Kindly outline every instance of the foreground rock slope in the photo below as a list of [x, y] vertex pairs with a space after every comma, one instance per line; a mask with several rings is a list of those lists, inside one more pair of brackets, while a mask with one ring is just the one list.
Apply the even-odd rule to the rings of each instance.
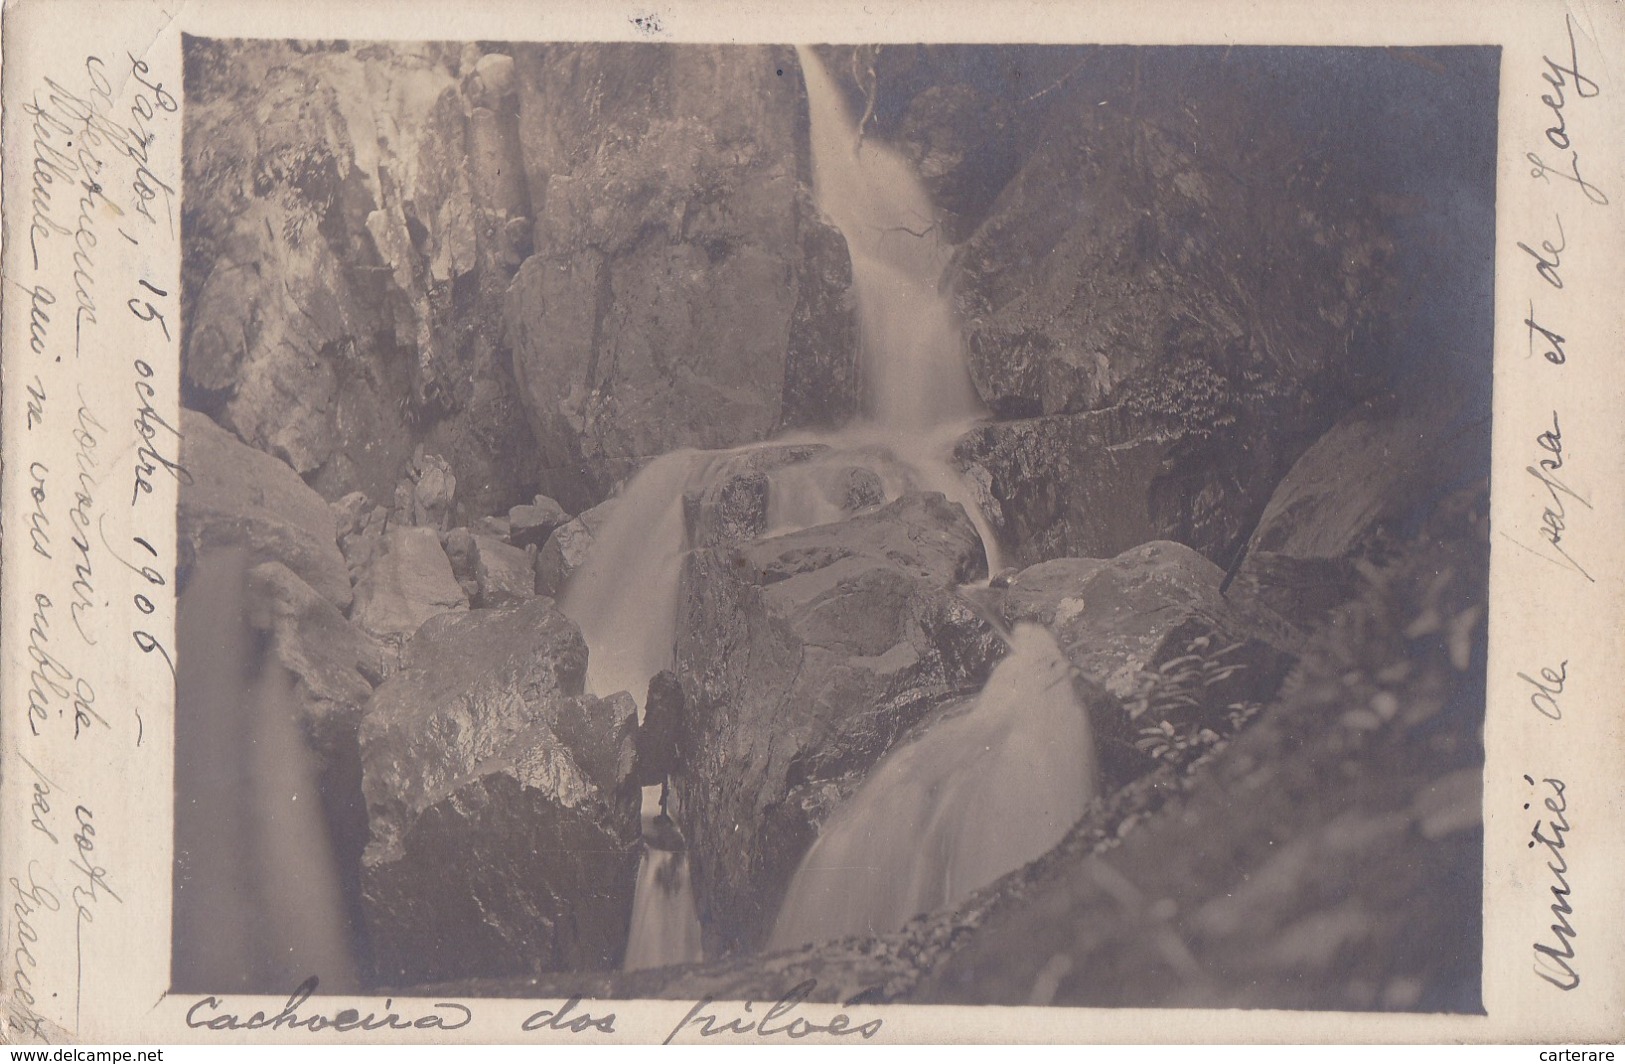
[[393, 984], [492, 972], [613, 967], [623, 951], [636, 863], [637, 799], [630, 785], [636, 708], [626, 697], [605, 701], [582, 694], [587, 654], [578, 630], [545, 599], [524, 606], [441, 615], [418, 632], [408, 649], [403, 668], [379, 688], [363, 722], [360, 744], [371, 836], [363, 862], [364, 901], [379, 978]]
[[839, 523], [689, 554], [684, 570], [676, 658], [685, 701], [676, 747], [678, 819], [696, 850], [701, 923], [711, 950], [754, 944], [767, 930], [786, 882], [824, 812], [848, 792], [897, 737], [950, 695], [975, 690], [996, 654], [997, 639], [952, 589], [986, 572], [981, 541], [961, 508], [932, 493], [912, 494]]

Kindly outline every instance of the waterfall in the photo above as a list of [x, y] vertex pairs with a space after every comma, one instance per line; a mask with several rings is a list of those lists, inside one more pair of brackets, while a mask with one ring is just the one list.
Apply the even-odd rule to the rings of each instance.
[[313, 973], [335, 993], [353, 992], [358, 984], [344, 887], [330, 826], [323, 815], [318, 762], [302, 736], [294, 680], [247, 621], [255, 605], [248, 581], [250, 558], [241, 548], [202, 553], [178, 602], [177, 643], [187, 649], [177, 661], [175, 756], [176, 793], [175, 845], [173, 986], [186, 991], [263, 990], [293, 986]]
[[1011, 653], [999, 663], [979, 696], [944, 711], [920, 736], [893, 749], [830, 818], [793, 877], [768, 945], [778, 949], [850, 935], [872, 935], [897, 930], [915, 915], [948, 906], [1053, 848], [1079, 819], [1095, 791], [1091, 730], [1072, 684], [1072, 669], [1047, 629], [1023, 623], [1011, 634]]
[[[589, 649], [586, 689], [603, 697], [624, 690], [637, 699], [641, 719], [650, 678], [670, 665], [675, 634], [679, 578], [686, 541], [683, 498], [690, 489], [703, 486], [719, 456], [685, 449], [657, 457], [628, 483], [610, 520], [605, 523], [581, 567], [572, 575], [558, 606], [579, 626]], [[698, 920], [694, 908], [686, 855], [644, 846], [633, 901], [633, 915], [623, 967], [628, 970], [694, 961], [701, 958]], [[659, 786], [643, 787], [641, 810], [645, 834], [661, 809]]]
[[571, 576], [558, 607], [579, 626], [589, 649], [587, 689], [601, 696], [627, 690], [642, 705], [650, 678], [670, 664], [677, 606], [678, 582], [685, 541], [683, 501], [686, 491], [702, 485], [717, 456], [692, 450], [681, 450], [658, 457], [638, 473], [621, 493], [616, 511], [605, 524], [579, 570]]
[[[984, 412], [972, 386], [951, 299], [941, 284], [953, 251], [939, 229], [937, 212], [920, 180], [902, 156], [874, 140], [861, 140], [841, 93], [810, 48], [798, 48], [807, 91], [815, 201], [845, 238], [852, 264], [861, 346], [863, 417], [840, 432], [796, 437], [830, 448], [819, 457], [769, 470], [768, 535], [845, 519], [835, 478], [856, 464], [877, 473], [888, 500], [908, 490], [936, 490], [963, 507], [982, 537], [991, 570], [998, 568], [997, 544], [973, 494], [950, 461], [953, 442]], [[653, 674], [671, 663], [679, 574], [685, 550], [684, 497], [727, 475], [752, 445], [729, 452], [680, 451], [657, 458], [633, 478], [562, 598], [560, 608], [580, 626], [589, 648], [588, 688], [602, 697], [624, 689], [641, 701]], [[625, 967], [630, 969], [699, 960], [701, 955], [688, 863], [682, 852], [646, 845], [639, 871]], [[939, 816], [945, 831], [958, 837], [939, 863], [954, 896], [1031, 857], [1033, 839], [1058, 837], [1052, 829], [1076, 804], [1063, 789], [999, 805], [1034, 824], [1016, 832], [961, 812]], [[963, 733], [993, 749], [1000, 711], [979, 708], [932, 731], [948, 729], [923, 749], [935, 749]], [[1016, 729], [996, 742], [1011, 757], [1040, 756], [1048, 740]], [[822, 898], [835, 897], [824, 875], [824, 887], [809, 886], [807, 917], [792, 925], [820, 935]], [[937, 896], [921, 888], [897, 894], [889, 909], [907, 909]], [[965, 782], [967, 801], [992, 800], [997, 784]], [[645, 833], [659, 808], [656, 787], [644, 789]], [[1035, 725], [1059, 730], [1057, 710], [1027, 713]], [[909, 836], [889, 836], [894, 858], [912, 848]], [[1021, 774], [1002, 759], [989, 770]], [[892, 917], [876, 912], [864, 920], [890, 924]]]
[[913, 470], [918, 487], [940, 492], [963, 507], [983, 540], [991, 573], [1001, 567], [998, 545], [979, 504], [951, 460], [952, 443], [985, 412], [970, 380], [961, 332], [942, 279], [952, 257], [952, 247], [944, 237], [936, 209], [920, 178], [900, 155], [876, 139], [862, 139], [841, 92], [811, 47], [796, 47], [807, 90], [815, 202], [847, 240], [859, 318], [866, 421], [847, 430], [849, 440], [881, 441]]
[[640, 864], [633, 918], [624, 965], [625, 970], [642, 970], [698, 960], [702, 955], [699, 926], [694, 914], [689, 868], [685, 854], [648, 847]]
[[861, 140], [839, 89], [810, 47], [797, 48], [807, 88], [815, 196], [819, 207], [846, 237], [858, 299], [867, 415], [904, 439], [950, 425], [957, 426], [983, 412], [968, 376], [960, 332], [949, 300], [938, 288], [953, 249], [941, 235], [937, 213], [921, 180], [902, 156], [874, 140]]

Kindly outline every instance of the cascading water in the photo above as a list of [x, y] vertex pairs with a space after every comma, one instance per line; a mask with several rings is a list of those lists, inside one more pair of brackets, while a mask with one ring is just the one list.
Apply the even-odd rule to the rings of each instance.
[[1095, 791], [1091, 732], [1072, 683], [1072, 668], [1044, 628], [1024, 623], [1010, 635], [1011, 653], [999, 663], [979, 696], [946, 710], [922, 735], [890, 751], [855, 794], [835, 811], [792, 878], [768, 947], [783, 948], [850, 935], [872, 935], [896, 930], [917, 914], [949, 905], [1053, 848], [1080, 817]]
[[[816, 203], [847, 238], [863, 349], [864, 417], [837, 433], [797, 438], [829, 447], [823, 455], [770, 471], [769, 536], [845, 518], [833, 479], [856, 464], [877, 473], [888, 500], [908, 490], [933, 490], [962, 505], [982, 537], [991, 570], [997, 567], [997, 546], [971, 491], [950, 463], [951, 443], [983, 412], [970, 381], [951, 300], [939, 285], [953, 249], [941, 237], [934, 208], [921, 182], [900, 156], [872, 140], [862, 141], [838, 89], [810, 49], [798, 48], [808, 95]], [[599, 696], [625, 690], [641, 699], [653, 674], [670, 664], [675, 632], [679, 572], [685, 550], [684, 497], [729, 474], [735, 452], [675, 452], [657, 459], [633, 478], [561, 600], [561, 609], [579, 624], [589, 647], [588, 688]], [[996, 806], [1033, 821], [1034, 829], [1014, 832], [971, 811], [999, 788], [989, 780], [936, 819], [961, 841], [945, 842], [940, 872], [951, 887], [948, 898], [1034, 856], [1025, 840], [1049, 837], [1077, 802], [1063, 793], [1009, 797]], [[700, 942], [687, 861], [679, 849], [646, 844], [638, 879], [625, 968], [644, 968], [701, 959]], [[970, 743], [1010, 752], [975, 770], [1018, 775], [1029, 770], [1014, 758], [1040, 755], [1045, 742], [1068, 743], [1060, 734], [1062, 709], [1027, 714], [1045, 735], [999, 725], [1017, 703], [983, 698], [962, 718], [943, 721], [919, 757], [932, 762], [953, 758], [928, 751]], [[843, 904], [826, 883], [807, 887], [805, 914], [787, 934], [824, 935], [830, 906]], [[659, 788], [644, 789], [645, 836], [659, 822]], [[933, 904], [930, 891], [912, 889], [895, 897], [891, 908]], [[907, 856], [913, 837], [889, 836], [893, 863]], [[890, 915], [866, 915], [865, 926], [890, 921]], [[845, 814], [863, 831], [863, 812]], [[1025, 690], [1011, 675], [1006, 685]], [[923, 811], [935, 801], [922, 795]]]
[[[703, 486], [719, 455], [685, 450], [662, 455], [638, 473], [622, 493], [612, 518], [606, 523], [581, 567], [572, 575], [559, 606], [580, 628], [589, 649], [587, 689], [603, 696], [626, 690], [642, 705], [651, 677], [671, 664], [681, 560], [686, 541], [683, 512], [684, 496], [690, 489]], [[640, 864], [624, 968], [631, 970], [689, 962], [701, 958], [699, 931], [685, 854], [646, 845]], [[661, 809], [659, 786], [644, 787], [641, 810], [645, 837]]]
[[636, 475], [621, 494], [614, 515], [605, 524], [580, 568], [572, 575], [559, 606], [579, 626], [590, 651], [586, 688], [602, 696], [626, 690], [642, 703], [650, 678], [670, 664], [681, 560], [685, 542], [683, 503], [685, 492], [703, 485], [718, 455], [684, 449], [658, 457]]
[[[854, 934], [877, 934], [897, 929], [915, 914], [946, 906], [1049, 850], [1076, 823], [1096, 790], [1089, 722], [1071, 683], [1071, 667], [1045, 629], [1024, 624], [1010, 636], [1011, 650], [969, 708], [946, 712], [916, 740], [891, 752], [826, 824], [792, 880], [768, 945], [778, 948]], [[839, 93], [815, 54], [803, 47], [799, 52], [807, 83], [817, 201], [848, 239], [858, 297], [870, 418], [927, 486], [961, 502], [975, 520], [982, 516], [947, 459], [950, 442], [981, 409], [969, 379], [957, 322], [938, 282], [948, 259], [948, 246], [938, 237], [935, 213], [922, 184], [902, 159], [882, 146], [859, 140]], [[978, 521], [992, 568], [996, 541]]]
[[623, 966], [626, 970], [642, 970], [698, 960], [702, 955], [699, 925], [694, 910], [689, 868], [685, 854], [648, 847], [641, 863], [634, 898], [634, 916]]
[[958, 425], [983, 413], [966, 369], [960, 332], [950, 302], [938, 288], [952, 248], [939, 234], [936, 211], [920, 179], [903, 158], [875, 140], [862, 141], [839, 90], [811, 48], [798, 49], [808, 95], [810, 134], [816, 202], [847, 239], [858, 303], [863, 351], [866, 414], [910, 450], [921, 435]]

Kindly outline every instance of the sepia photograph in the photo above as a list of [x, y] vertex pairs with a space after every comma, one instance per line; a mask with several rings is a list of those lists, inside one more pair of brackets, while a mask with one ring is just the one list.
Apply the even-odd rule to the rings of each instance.
[[[1499, 47], [784, 44], [259, 39], [184, 37], [174, 741], [173, 991], [224, 1017], [230, 995], [428, 997], [759, 1001], [812, 1032], [834, 1032], [858, 1006], [949, 1004], [1484, 1014], [1484, 791]], [[766, 1006], [697, 1011], [691, 1025], [765, 1023]]]

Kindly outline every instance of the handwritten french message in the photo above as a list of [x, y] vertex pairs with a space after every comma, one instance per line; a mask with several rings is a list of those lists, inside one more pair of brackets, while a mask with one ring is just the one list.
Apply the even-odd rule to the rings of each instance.
[[[1601, 84], [1586, 72], [1589, 68], [1573, 15], [1565, 15], [1562, 46], [1545, 55], [1538, 74], [1544, 127], [1537, 146], [1524, 154], [1539, 202], [1549, 205], [1551, 222], [1538, 232], [1520, 236], [1516, 243], [1530, 272], [1521, 279], [1533, 293], [1525, 301], [1526, 360], [1533, 369], [1525, 384], [1549, 399], [1550, 413], [1527, 429], [1527, 462], [1522, 471], [1529, 501], [1510, 538], [1549, 565], [1553, 594], [1574, 594], [1597, 582], [1593, 563], [1581, 547], [1586, 522], [1595, 520], [1595, 502], [1587, 485], [1601, 470], [1586, 468], [1575, 454], [1584, 450], [1565, 431], [1564, 397], [1574, 390], [1564, 378], [1574, 364], [1602, 354], [1575, 344], [1568, 321], [1583, 295], [1593, 296], [1573, 266], [1577, 246], [1589, 229], [1587, 214], [1611, 209], [1611, 191], [1602, 186], [1588, 165], [1589, 136], [1601, 135], [1600, 124], [1587, 112], [1602, 95]], [[1524, 812], [1535, 817], [1525, 848], [1539, 865], [1531, 875], [1548, 929], [1532, 942], [1532, 973], [1548, 986], [1570, 992], [1581, 985], [1584, 966], [1577, 951], [1584, 901], [1575, 883], [1584, 872], [1571, 858], [1568, 836], [1578, 822], [1563, 778], [1526, 774]], [[1568, 658], [1530, 663], [1515, 673], [1528, 710], [1553, 727], [1565, 727], [1564, 695], [1584, 665]]]
[[22, 383], [21, 406], [7, 405], [5, 454], [21, 475], [8, 481], [5, 510], [6, 602], [18, 604], [23, 635], [8, 658], [4, 689], [11, 754], [23, 771], [8, 778], [7, 852], [4, 1037], [50, 1040], [51, 1020], [79, 1022], [92, 992], [97, 959], [132, 921], [152, 922], [130, 900], [127, 869], [152, 845], [151, 833], [118, 797], [120, 776], [149, 742], [148, 721], [162, 719], [172, 677], [174, 485], [181, 476], [174, 404], [179, 305], [172, 274], [181, 229], [174, 163], [179, 153], [179, 86], [132, 52], [90, 53], [26, 86], [12, 101], [20, 113], [23, 201], [17, 208], [5, 283], [26, 308], [26, 334], [8, 333], [8, 372]]

